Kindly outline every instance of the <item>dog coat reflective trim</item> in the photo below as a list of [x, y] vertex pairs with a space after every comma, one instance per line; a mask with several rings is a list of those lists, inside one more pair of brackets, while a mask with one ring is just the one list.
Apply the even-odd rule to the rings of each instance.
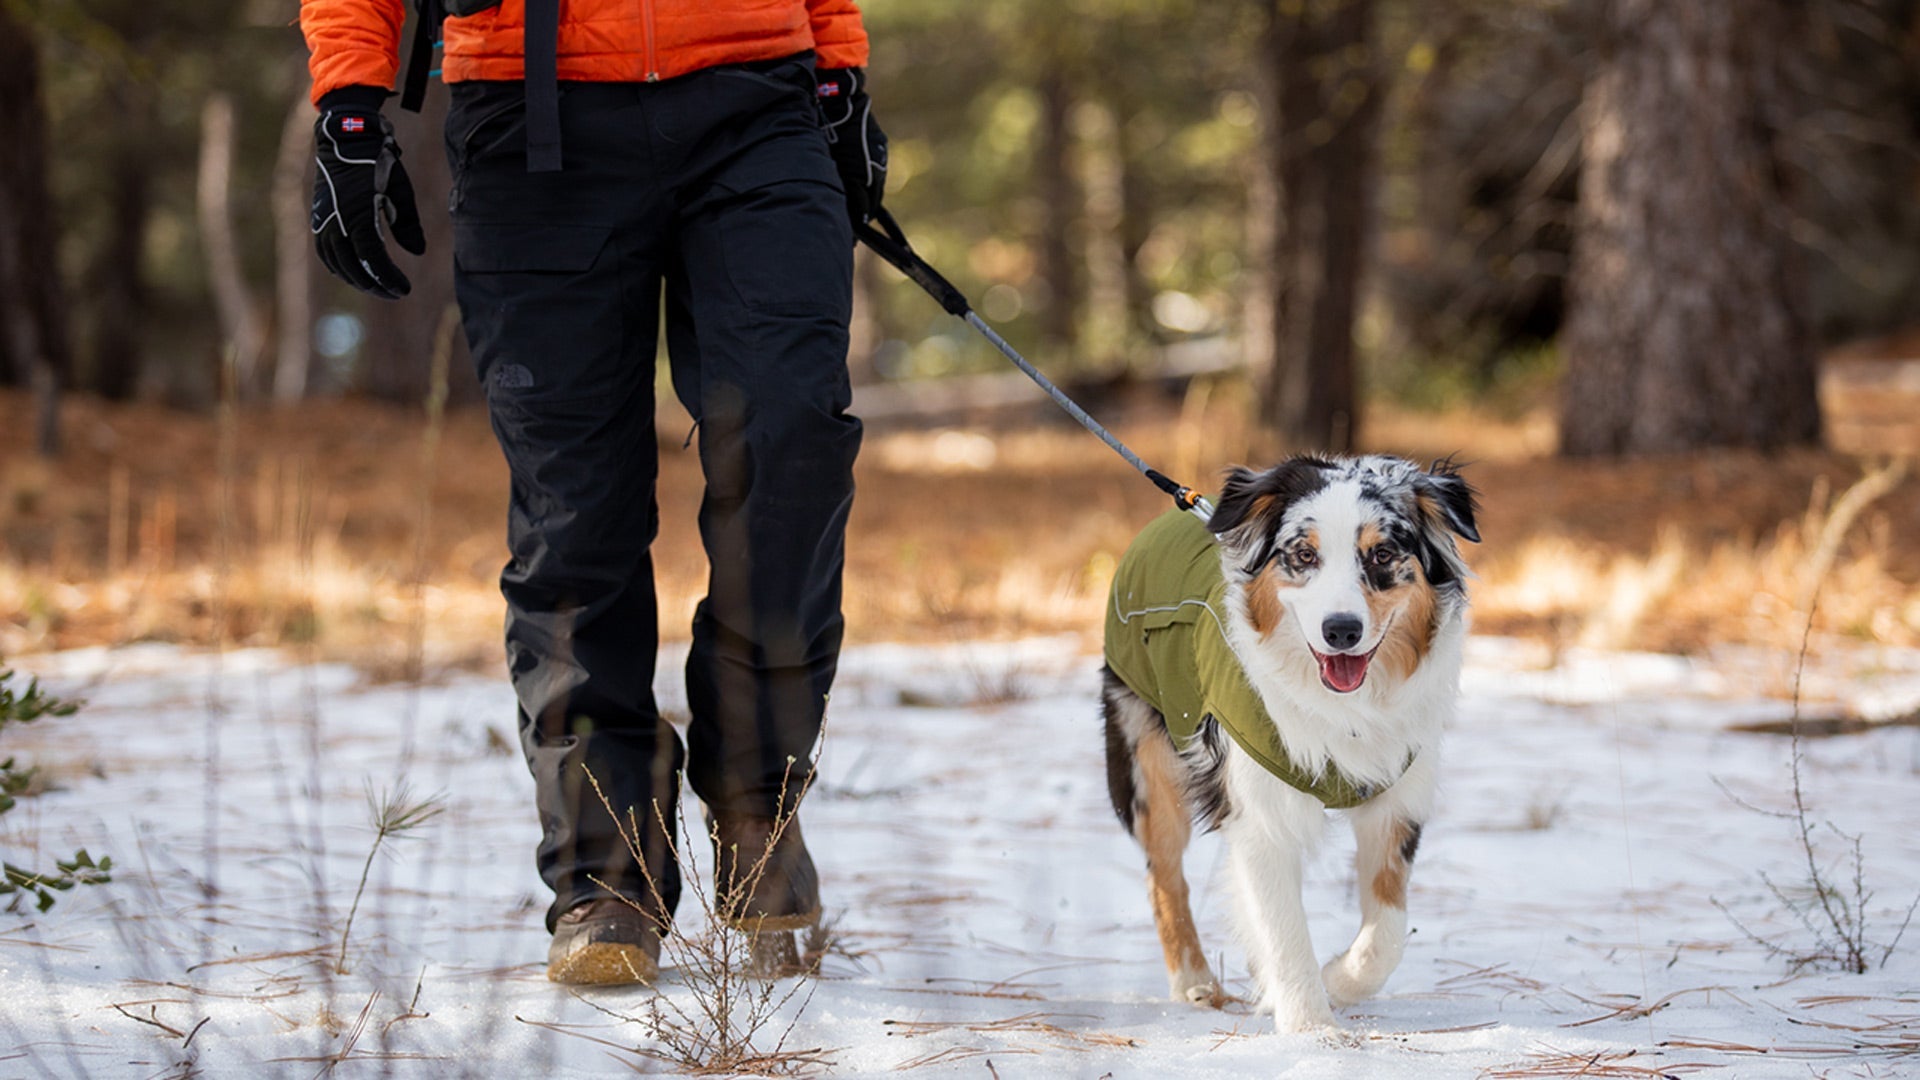
[[1128, 549], [1117, 569], [1105, 625], [1105, 660], [1125, 684], [1162, 714], [1176, 746], [1183, 749], [1197, 736], [1207, 716], [1217, 721], [1246, 753], [1287, 785], [1314, 796], [1331, 809], [1348, 809], [1368, 801], [1385, 788], [1355, 782], [1330, 764], [1322, 774], [1312, 775], [1293, 761], [1225, 634], [1226, 584], [1215, 539], [1202, 523], [1185, 511], [1173, 510], [1150, 522]]

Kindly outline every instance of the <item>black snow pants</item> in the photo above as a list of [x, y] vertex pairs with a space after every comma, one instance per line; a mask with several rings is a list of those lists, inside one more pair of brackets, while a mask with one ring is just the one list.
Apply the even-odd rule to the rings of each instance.
[[[556, 895], [547, 922], [581, 901], [620, 893], [670, 917], [681, 883], [668, 849], [681, 770], [713, 813], [771, 815], [793, 805], [817, 738], [841, 642], [844, 539], [861, 424], [847, 413], [852, 251], [844, 197], [816, 112], [809, 56], [713, 69], [654, 84], [561, 84], [562, 171], [528, 173], [521, 83], [454, 83], [447, 126], [458, 300], [495, 431], [511, 469], [510, 559], [503, 574], [508, 661], [542, 829], [537, 866]], [[711, 564], [707, 592], [695, 615], [686, 678], [690, 715], [686, 750], [659, 714], [652, 690], [658, 633], [650, 544], [656, 534], [655, 356], [663, 307], [673, 388], [697, 422], [706, 489], [698, 526]], [[638, 868], [606, 807], [636, 824], [647, 872]]]

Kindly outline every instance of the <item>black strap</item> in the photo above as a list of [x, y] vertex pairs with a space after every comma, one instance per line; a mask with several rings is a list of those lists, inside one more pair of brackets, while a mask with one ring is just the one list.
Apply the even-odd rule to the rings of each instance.
[[926, 291], [950, 314], [964, 318], [972, 308], [967, 298], [912, 249], [903, 232], [885, 208], [875, 208], [871, 222], [854, 226], [857, 238]]
[[432, 67], [434, 46], [439, 35], [444, 12], [440, 0], [421, 0], [415, 7], [416, 20], [404, 76], [400, 105], [403, 109], [417, 113], [421, 110]]
[[527, 152], [528, 172], [558, 172], [562, 166], [557, 67], [559, 0], [527, 0], [525, 7], [524, 39]]

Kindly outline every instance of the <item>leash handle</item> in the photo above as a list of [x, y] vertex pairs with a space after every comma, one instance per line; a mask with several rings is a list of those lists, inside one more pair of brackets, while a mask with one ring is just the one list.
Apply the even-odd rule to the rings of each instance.
[[964, 319], [971, 310], [971, 305], [962, 293], [913, 250], [894, 218], [884, 207], [874, 209], [871, 221], [853, 226], [856, 238], [926, 291], [950, 314]]

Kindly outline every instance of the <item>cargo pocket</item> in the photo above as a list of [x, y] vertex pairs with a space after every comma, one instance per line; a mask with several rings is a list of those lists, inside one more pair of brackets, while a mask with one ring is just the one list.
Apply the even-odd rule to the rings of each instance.
[[628, 391], [621, 355], [625, 347], [625, 316], [619, 267], [610, 254], [610, 226], [456, 222], [454, 237], [456, 284], [477, 374], [495, 408], [517, 408], [605, 398]]

